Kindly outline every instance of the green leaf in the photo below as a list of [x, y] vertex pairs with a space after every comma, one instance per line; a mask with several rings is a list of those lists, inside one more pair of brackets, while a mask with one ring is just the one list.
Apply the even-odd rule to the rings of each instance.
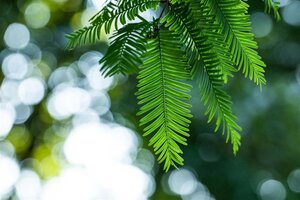
[[138, 115], [144, 115], [140, 121], [141, 125], [146, 125], [144, 132], [145, 136], [154, 134], [150, 140], [150, 145], [153, 146], [155, 153], [159, 155], [158, 160], [160, 163], [164, 162], [164, 170], [168, 171], [170, 166], [183, 165], [182, 151], [179, 145], [186, 145], [188, 134], [191, 115], [190, 109], [191, 105], [186, 102], [190, 99], [189, 90], [190, 92], [191, 86], [185, 82], [189, 79], [189, 74], [186, 69], [187, 64], [179, 45], [177, 35], [167, 30], [159, 30], [156, 38], [148, 40], [147, 51], [144, 56], [145, 61], [140, 67], [140, 71], [138, 77], [139, 82], [137, 95], [141, 107]]
[[90, 20], [91, 25], [78, 30], [68, 35], [69, 43], [67, 44], [67, 48], [71, 49], [79, 45], [82, 45], [88, 43], [94, 43], [101, 38], [101, 30], [104, 26], [105, 33], [109, 33], [113, 24], [116, 30], [120, 29], [119, 28], [119, 24], [124, 25], [133, 20], [141, 13], [149, 9], [157, 9], [158, 5], [159, 5], [160, 1], [156, 0], [124, 0], [119, 2], [119, 4], [115, 4], [111, 1], [97, 14]]
[[254, 40], [254, 36], [252, 32], [251, 27], [250, 17], [247, 13], [248, 5], [244, 2], [240, 0], [198, 0], [205, 3], [205, 5], [211, 9], [210, 13], [215, 16], [215, 23], [222, 27], [221, 32], [232, 56], [233, 61], [244, 74], [246, 78], [247, 77], [252, 80], [257, 84], [261, 86], [266, 83], [264, 76], [264, 69], [266, 65], [264, 63], [261, 59], [256, 50], [257, 48], [257, 44]]
[[138, 72], [138, 68], [142, 63], [141, 56], [145, 50], [146, 40], [145, 36], [145, 32], [149, 30], [150, 26], [149, 23], [141, 22], [142, 23], [129, 24], [119, 30], [110, 38], [112, 42], [105, 55], [100, 61], [102, 73], [106, 76], [111, 76], [120, 73], [125, 74], [129, 74]]
[[197, 79], [199, 83], [202, 98], [201, 99], [207, 107], [206, 113], [208, 116], [210, 122], [216, 116], [216, 132], [222, 125], [223, 129], [223, 135], [226, 131], [227, 137], [227, 141], [230, 140], [233, 146], [233, 151], [236, 155], [240, 145], [240, 137], [239, 133], [241, 130], [240, 126], [236, 124], [236, 118], [233, 114], [231, 108], [231, 102], [229, 97], [221, 89], [222, 85], [224, 84], [223, 75], [219, 67], [220, 61], [215, 51], [216, 51], [211, 41], [204, 30], [197, 26], [197, 23], [193, 21], [195, 18], [188, 5], [182, 4], [175, 4], [169, 11], [162, 21], [166, 23], [167, 27], [177, 33], [181, 33], [181, 43], [186, 45], [185, 49], [189, 59], [189, 63], [191, 67], [191, 71], [192, 77]]
[[279, 8], [280, 2], [276, 2], [272, 0], [264, 0], [265, 6], [265, 12], [267, 13], [271, 13], [273, 10], [273, 14], [276, 20], [279, 21], [281, 19], [279, 11]]
[[[226, 133], [227, 137], [226, 142], [230, 141], [233, 147], [233, 153], [237, 154], [239, 147], [241, 144], [240, 140], [241, 138], [239, 132], [243, 130], [237, 123], [237, 118], [233, 113], [231, 108], [232, 104], [230, 96], [225, 93], [222, 89], [223, 83], [222, 78], [222, 74], [212, 66], [207, 64], [202, 60], [190, 64], [195, 66], [194, 67], [193, 75], [197, 81], [199, 85], [201, 95], [201, 99], [204, 103], [207, 109], [205, 114], [208, 115], [208, 122], [211, 122], [216, 117], [216, 125], [215, 132], [222, 126], [222, 134]], [[203, 66], [199, 68], [199, 62]]]
[[232, 60], [232, 56], [228, 50], [229, 49], [228, 45], [225, 41], [224, 38], [220, 32], [221, 30], [220, 26], [218, 24], [214, 23], [215, 19], [215, 16], [210, 14], [210, 8], [197, 0], [191, 0], [189, 7], [190, 11], [195, 19], [195, 23], [197, 23], [198, 27], [202, 29], [203, 33], [207, 38], [207, 40], [211, 45], [212, 43], [212, 50], [219, 61], [219, 67], [220, 71], [223, 75], [224, 82], [226, 83], [228, 79], [228, 76], [233, 77], [233, 73], [238, 71], [235, 67], [234, 63]]
[[[191, 107], [189, 103], [191, 86], [188, 84], [188, 80], [195, 79], [201, 95], [201, 99], [205, 106], [208, 122], [215, 122], [215, 132], [222, 128], [222, 134], [226, 134], [227, 142], [231, 142], [235, 155], [241, 146], [240, 137], [241, 128], [237, 123], [237, 118], [232, 111], [232, 102], [230, 97], [223, 89], [229, 77], [233, 76], [235, 72], [242, 71], [244, 75], [257, 84], [261, 86], [266, 83], [264, 76], [265, 65], [257, 52], [257, 46], [251, 28], [246, 0], [168, 0], [164, 1], [156, 0], [108, 0], [105, 7], [90, 20], [90, 25], [68, 35], [69, 40], [68, 47], [73, 48], [78, 45], [95, 42], [101, 38], [101, 30], [108, 34], [115, 28], [114, 34], [110, 38], [111, 45], [105, 55], [100, 61], [102, 73], [106, 76], [111, 76], [118, 73], [127, 74], [138, 73], [138, 89], [137, 96], [140, 107], [138, 115], [142, 116], [140, 120], [140, 126], [144, 126], [144, 136], [151, 136], [149, 145], [153, 146], [155, 152], [158, 156], [158, 161], [164, 164], [164, 170], [168, 171], [171, 166], [183, 165], [181, 146], [187, 144], [191, 114]], [[275, 18], [279, 20], [278, 4], [270, 0], [264, 0], [266, 7], [266, 12], [270, 13], [273, 9]], [[140, 16], [145, 11], [151, 9], [158, 10], [153, 15], [152, 20], [147, 20]], [[131, 23], [138, 18], [141, 22]]]

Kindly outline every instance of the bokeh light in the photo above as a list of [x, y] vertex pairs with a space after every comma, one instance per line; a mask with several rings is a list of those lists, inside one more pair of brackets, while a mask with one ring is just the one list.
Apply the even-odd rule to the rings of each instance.
[[90, 0], [87, 2], [89, 2], [98, 10], [100, 10], [106, 5], [107, 1], [105, 0]]
[[251, 20], [252, 24], [253, 32], [256, 38], [257, 36], [258, 38], [267, 36], [271, 32], [273, 27], [273, 23], [271, 17], [268, 15], [262, 12], [256, 12], [251, 15]]
[[80, 25], [81, 27], [88, 26], [89, 24], [89, 19], [94, 15], [96, 14], [98, 10], [94, 7], [87, 7], [81, 14], [80, 21]]
[[13, 49], [19, 49], [23, 48], [29, 43], [30, 39], [30, 34], [28, 29], [25, 25], [17, 23], [12, 23], [14, 24], [9, 25], [5, 32], [4, 36], [4, 40], [7, 46]]
[[113, 78], [110, 77], [104, 78], [104, 76], [99, 75], [99, 67], [98, 65], [94, 65], [89, 69], [87, 73], [87, 77], [90, 87], [96, 90], [106, 90], [110, 88], [110, 87], [113, 83]]
[[284, 200], [286, 197], [286, 190], [282, 183], [278, 181], [273, 179], [268, 179], [270, 180], [264, 180], [260, 185], [259, 189], [259, 193], [262, 199], [263, 200]]
[[31, 59], [31, 62], [35, 64], [37, 64], [41, 61], [42, 57], [42, 52], [40, 48], [40, 47], [33, 43], [29, 43], [26, 47], [21, 50], [21, 52]]
[[20, 83], [19, 81], [8, 79], [4, 79], [1, 86], [0, 91], [1, 98], [4, 102], [8, 102], [13, 105], [18, 105], [20, 102], [19, 96], [18, 94], [18, 90]]
[[16, 115], [16, 118], [14, 123], [17, 124], [22, 124], [26, 122], [30, 116], [32, 112], [32, 108], [29, 105], [23, 104], [22, 103], [15, 106]]
[[279, 7], [284, 7], [289, 4], [292, 0], [278, 0], [275, 2], [279, 2]]
[[39, 78], [34, 77], [30, 77], [30, 78], [23, 80], [20, 84], [18, 92], [21, 102], [27, 105], [35, 105], [39, 103], [43, 98], [45, 93], [45, 85], [43, 81]]
[[7, 78], [13, 79], [17, 79], [19, 80], [24, 78], [27, 73], [29, 66], [28, 66], [29, 64], [26, 58], [23, 54], [18, 53], [14, 53], [5, 57], [2, 64], [2, 71]]
[[300, 7], [300, 1], [294, 0], [296, 1], [293, 1], [285, 7], [284, 6], [282, 15], [285, 22], [291, 25], [296, 26], [300, 26], [300, 11], [299, 13]]
[[91, 102], [91, 98], [90, 94], [86, 91], [80, 88], [61, 85], [61, 87], [57, 87], [54, 91], [54, 92], [50, 97], [47, 103], [47, 107], [49, 112], [54, 118], [59, 119], [64, 119], [69, 117], [72, 115], [85, 111], [89, 107]]
[[1, 121], [0, 126], [0, 139], [7, 136], [7, 135], [11, 129], [14, 123], [16, 117], [16, 113], [14, 108], [11, 104], [7, 103], [0, 103], [0, 117]]
[[48, 80], [48, 83], [49, 87], [53, 89], [54, 88], [60, 84], [65, 83], [72, 83], [75, 79], [77, 76], [76, 71], [75, 73], [74, 69], [67, 67], [60, 67], [58, 68], [52, 72]]
[[35, 199], [39, 199], [40, 194], [42, 185], [41, 181], [37, 173], [29, 169], [23, 169], [20, 174], [20, 176], [17, 183], [16, 184], [16, 192], [18, 199], [25, 200]]
[[93, 66], [98, 65], [99, 61], [103, 56], [103, 54], [95, 51], [91, 51], [84, 53], [80, 58], [78, 63], [78, 67], [82, 74], [88, 75], [87, 74], [91, 66]]
[[289, 188], [294, 192], [299, 193], [300, 193], [300, 169], [295, 169], [297, 170], [293, 170], [289, 175], [288, 178], [287, 182], [288, 181]]
[[100, 122], [100, 118], [98, 114], [95, 110], [91, 109], [88, 109], [82, 112], [78, 112], [80, 113], [75, 114], [72, 120], [73, 127], [74, 126], [79, 126], [86, 123], [96, 123]]
[[[106, 125], [97, 123], [86, 123], [78, 126], [72, 131], [67, 139], [64, 147], [64, 151], [66, 156], [70, 163], [82, 165], [95, 166], [99, 167], [103, 166], [102, 160], [105, 160], [109, 165], [111, 162], [132, 163], [132, 158], [127, 156], [134, 155], [137, 143], [136, 139], [133, 133], [128, 130], [124, 128], [116, 127], [110, 127]], [[77, 149], [79, 144], [83, 148]], [[113, 148], [117, 146], [117, 149]], [[122, 140], [118, 139], [122, 138]]]
[[185, 195], [189, 195], [191, 194], [195, 191], [197, 186], [197, 182], [195, 177], [191, 171], [184, 169], [182, 169], [178, 171], [172, 171], [172, 172], [169, 177], [168, 182], [170, 188], [172, 192], [176, 193], [174, 194]]
[[110, 106], [111, 106], [111, 102], [110, 98], [106, 93], [97, 91], [91, 92], [90, 91], [91, 99], [91, 103], [90, 107], [97, 112], [100, 116], [104, 115], [109, 112]]
[[0, 197], [4, 197], [8, 195], [10, 195], [9, 194], [13, 188], [14, 185], [17, 181], [19, 177], [20, 171], [18, 163], [15, 160], [0, 153], [0, 175], [1, 179], [0, 184]]
[[43, 27], [49, 22], [51, 15], [50, 11], [48, 7], [45, 3], [36, 1], [37, 2], [30, 3], [27, 7], [25, 11], [25, 18], [27, 25], [28, 25], [32, 28], [41, 28]]

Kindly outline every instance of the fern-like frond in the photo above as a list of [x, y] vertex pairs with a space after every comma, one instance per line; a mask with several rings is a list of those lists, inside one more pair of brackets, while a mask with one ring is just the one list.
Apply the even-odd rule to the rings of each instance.
[[[205, 105], [207, 109], [205, 114], [208, 115], [208, 122], [211, 122], [216, 117], [216, 125], [215, 132], [222, 126], [222, 134], [226, 134], [227, 137], [226, 142], [230, 141], [233, 147], [233, 152], [235, 155], [238, 151], [241, 144], [240, 140], [241, 138], [239, 132], [242, 131], [241, 127], [237, 123], [237, 117], [233, 114], [232, 109], [232, 102], [230, 96], [225, 93], [222, 89], [223, 84], [222, 75], [219, 70], [212, 67], [208, 65], [204, 66], [204, 63], [200, 60], [195, 63], [191, 63], [194, 67], [193, 75], [196, 79], [199, 85], [201, 96], [201, 100]], [[203, 66], [199, 68], [199, 62]]]
[[140, 122], [141, 125], [146, 125], [144, 136], [154, 133], [149, 145], [153, 145], [155, 153], [159, 154], [158, 161], [164, 163], [164, 170], [168, 171], [170, 166], [183, 165], [182, 151], [179, 145], [186, 145], [188, 134], [191, 115], [190, 109], [191, 105], [186, 102], [191, 98], [189, 94], [191, 86], [185, 82], [190, 76], [186, 69], [187, 65], [180, 49], [177, 35], [167, 30], [159, 30], [156, 34], [156, 38], [149, 40], [147, 47], [147, 52], [145, 55], [145, 60], [143, 64], [140, 68], [138, 79], [139, 80], [137, 93], [139, 102], [142, 106], [138, 115], [144, 115]]
[[220, 27], [218, 24], [214, 23], [215, 19], [215, 16], [210, 14], [210, 8], [205, 5], [197, 0], [190, 0], [189, 7], [190, 10], [193, 16], [196, 20], [194, 21], [198, 22], [198, 27], [200, 27], [203, 31], [206, 36], [209, 43], [212, 44], [212, 51], [215, 52], [216, 56], [217, 56], [219, 61], [220, 61], [220, 66], [219, 64], [220, 71], [223, 75], [223, 78], [226, 83], [228, 78], [228, 76], [233, 77], [233, 72], [236, 72], [237, 70], [234, 66], [234, 62], [233, 64], [232, 60], [230, 52], [228, 52], [228, 48], [227, 44], [224, 40], [224, 38], [220, 32]]
[[279, 10], [279, 7], [280, 3], [278, 2], [276, 2], [272, 0], [264, 0], [265, 6], [265, 12], [270, 13], [273, 11], [274, 18], [278, 21], [281, 19], [280, 14], [278, 8]]
[[134, 20], [140, 13], [145, 11], [149, 9], [156, 9], [161, 1], [157, 0], [124, 0], [120, 2], [122, 3], [116, 4], [111, 1], [93, 18], [90, 21], [91, 25], [78, 30], [66, 36], [69, 41], [67, 48], [73, 48], [78, 45], [89, 43], [94, 43], [101, 38], [101, 30], [104, 26], [105, 33], [109, 33], [113, 24], [117, 31], [120, 24], [124, 25], [130, 21]]
[[236, 155], [240, 144], [240, 137], [239, 132], [241, 129], [236, 122], [236, 118], [233, 114], [231, 108], [231, 101], [220, 88], [224, 82], [223, 80], [223, 76], [219, 68], [220, 62], [216, 53], [213, 45], [208, 38], [204, 30], [197, 26], [197, 22], [194, 22], [195, 18], [187, 5], [181, 4], [174, 4], [166, 15], [163, 20], [169, 28], [182, 36], [181, 42], [186, 45], [186, 51], [188, 55], [190, 64], [192, 68], [191, 71], [193, 77], [197, 77], [199, 70], [202, 70], [200, 81], [202, 100], [207, 107], [207, 113], [209, 123], [215, 117], [217, 118], [215, 132], [219, 129], [222, 124], [223, 128], [223, 133], [227, 133], [227, 142], [229, 138], [233, 146], [233, 151]]
[[241, 69], [245, 76], [252, 80], [257, 84], [261, 86], [266, 83], [264, 76], [264, 69], [265, 65], [261, 58], [258, 54], [256, 50], [257, 48], [257, 44], [254, 40], [254, 36], [251, 30], [251, 23], [249, 17], [247, 13], [248, 5], [244, 2], [240, 0], [199, 0], [199, 2], [203, 1], [205, 5], [211, 8], [211, 14], [216, 15], [216, 23], [222, 27], [221, 33], [222, 33], [226, 42], [230, 48], [230, 51], [234, 62], [238, 67], [238, 69]]
[[102, 66], [101, 69], [102, 73], [106, 76], [111, 76], [118, 73], [129, 74], [138, 72], [138, 66], [142, 65], [141, 56], [145, 50], [145, 46], [147, 42], [145, 35], [145, 33], [149, 28], [151, 24], [142, 22], [140, 23], [128, 24], [128, 25], [120, 29], [110, 38], [112, 42], [103, 58], [99, 61]]
[[[137, 96], [140, 107], [140, 125], [144, 126], [144, 136], [152, 135], [149, 144], [153, 147], [160, 163], [164, 162], [164, 170], [168, 171], [170, 167], [183, 164], [182, 151], [181, 146], [187, 143], [191, 115], [189, 100], [191, 87], [187, 80], [195, 79], [198, 84], [201, 96], [201, 101], [205, 104], [208, 122], [215, 122], [215, 131], [222, 130], [222, 134], [226, 136], [226, 141], [232, 143], [234, 155], [238, 151], [241, 144], [240, 139], [241, 128], [237, 123], [237, 119], [232, 110], [232, 102], [230, 97], [222, 88], [227, 82], [227, 78], [237, 71], [241, 71], [248, 78], [261, 86], [266, 83], [264, 76], [265, 65], [257, 52], [257, 44], [251, 31], [251, 25], [249, 17], [247, 0], [106, 0], [104, 8], [90, 19], [90, 25], [66, 36], [69, 40], [68, 49], [87, 43], [94, 43], [101, 38], [101, 32], [109, 33], [114, 29], [114, 33], [110, 38], [111, 45], [105, 55], [100, 61], [102, 73], [106, 76], [111, 76], [118, 73], [129, 74], [138, 72], [138, 87]], [[266, 12], [273, 12], [276, 19], [280, 19], [277, 0], [262, 0], [265, 4]], [[151, 9], [157, 10], [159, 6], [159, 13], [155, 13], [151, 21], [141, 17], [142, 12]], [[141, 22], [131, 22], [138, 18]]]
[[209, 56], [210, 57], [206, 60], [210, 62], [206, 63], [212, 65], [218, 69], [220, 62], [216, 55], [213, 51], [213, 46], [208, 40], [208, 36], [206, 36], [204, 30], [200, 28], [197, 24], [196, 20], [188, 6], [188, 5], [182, 3], [178, 4], [178, 3], [171, 6], [168, 11], [164, 17], [161, 21], [161, 23], [165, 23], [165, 26], [176, 33], [180, 35], [180, 43], [184, 46], [185, 50], [189, 55], [189, 60], [196, 60], [200, 59], [201, 55], [201, 49], [205, 49], [210, 52]]

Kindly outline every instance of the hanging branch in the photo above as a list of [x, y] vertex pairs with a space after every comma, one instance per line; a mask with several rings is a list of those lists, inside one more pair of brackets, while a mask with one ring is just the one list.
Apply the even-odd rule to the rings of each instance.
[[[206, 114], [209, 122], [215, 121], [215, 131], [221, 130], [226, 137], [226, 141], [232, 144], [234, 154], [238, 153], [241, 143], [240, 133], [242, 129], [237, 122], [237, 118], [232, 111], [232, 104], [230, 96], [224, 91], [223, 87], [227, 82], [228, 77], [232, 77], [234, 73], [241, 72], [248, 78], [261, 87], [266, 83], [264, 76], [264, 70], [266, 66], [257, 52], [257, 44], [252, 33], [248, 11], [249, 5], [244, 0], [119, 0], [116, 5], [113, 1], [108, 1], [105, 7], [90, 20], [90, 25], [66, 36], [69, 40], [68, 47], [72, 48], [87, 43], [94, 43], [100, 39], [102, 28], [107, 33], [114, 31], [111, 44], [106, 54], [100, 61], [102, 73], [106, 76], [112, 76], [119, 73], [126, 74], [138, 74], [138, 92], [136, 93], [140, 108], [137, 116], [141, 116], [140, 123], [143, 128], [145, 138], [151, 136], [149, 145], [153, 147], [154, 151], [158, 156], [158, 161], [164, 164], [164, 170], [168, 171], [171, 166], [183, 165], [181, 145], [186, 145], [189, 134], [189, 126], [191, 122], [191, 106], [189, 102], [191, 86], [189, 82], [193, 79], [197, 81], [201, 96], [201, 100], [206, 107]], [[149, 10], [157, 10], [162, 9], [158, 17], [148, 21], [139, 15], [143, 12]], [[278, 5], [271, 0], [265, 0], [267, 12], [274, 11], [275, 18], [279, 20]], [[140, 23], [131, 23], [136, 19], [141, 19]]]

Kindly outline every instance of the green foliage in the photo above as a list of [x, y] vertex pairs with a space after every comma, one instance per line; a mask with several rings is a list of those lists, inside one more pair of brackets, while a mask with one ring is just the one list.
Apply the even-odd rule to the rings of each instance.
[[[138, 88], [137, 97], [141, 106], [138, 115], [141, 116], [140, 125], [144, 127], [144, 136], [151, 136], [149, 145], [153, 147], [160, 163], [164, 161], [164, 170], [168, 171], [171, 166], [183, 165], [182, 151], [180, 145], [187, 145], [187, 140], [191, 115], [189, 100], [191, 87], [188, 82], [195, 79], [201, 95], [201, 100], [206, 107], [205, 113], [208, 117], [208, 122], [215, 121], [215, 132], [222, 128], [222, 133], [226, 135], [227, 141], [232, 143], [234, 155], [241, 145], [240, 138], [241, 127], [237, 123], [237, 118], [232, 111], [232, 104], [230, 96], [224, 91], [223, 87], [228, 81], [228, 77], [232, 77], [234, 73], [240, 71], [247, 77], [255, 83], [261, 86], [265, 84], [264, 71], [265, 65], [256, 51], [257, 45], [252, 34], [248, 11], [248, 4], [241, 0], [164, 0], [160, 1], [146, 0], [121, 0], [119, 1], [109, 1], [105, 7], [90, 20], [90, 26], [86, 27], [68, 35], [69, 41], [68, 47], [73, 48], [78, 45], [95, 42], [100, 39], [102, 27], [107, 34], [114, 28], [114, 34], [110, 38], [111, 44], [105, 56], [100, 60], [101, 70], [105, 76], [111, 76], [118, 73], [127, 74], [138, 73]], [[267, 12], [274, 11], [275, 18], [279, 19], [277, 4], [269, 0], [265, 0]], [[151, 21], [146, 20], [139, 14], [151, 8], [158, 13]], [[129, 23], [133, 20], [138, 20], [141, 22]]]
[[138, 73], [138, 68], [142, 63], [141, 57], [143, 53], [146, 50], [145, 45], [147, 42], [146, 38], [142, 37], [143, 32], [149, 28], [149, 23], [139, 23], [137, 24], [130, 24], [122, 28], [115, 33], [110, 39], [112, 42], [107, 52], [107, 56], [104, 56], [100, 61], [101, 66], [101, 70], [105, 76], [111, 76], [117, 73], [127, 74], [134, 73]]
[[274, 15], [274, 16], [277, 21], [279, 21], [281, 18], [279, 12], [279, 4], [280, 4], [279, 2], [275, 2], [272, 0], [264, 0], [265, 4], [265, 12], [270, 13], [271, 13], [272, 10]]
[[232, 60], [238, 68], [239, 70], [242, 69], [243, 73], [257, 84], [261, 85], [265, 84], [264, 71], [265, 64], [261, 61], [261, 57], [256, 53], [257, 45], [255, 41], [254, 42], [254, 37], [251, 31], [249, 16], [247, 12], [248, 5], [241, 1], [231, 0], [203, 0], [207, 6], [211, 9], [210, 13], [215, 16], [215, 22], [221, 25], [222, 29], [221, 31], [225, 41], [228, 45], [229, 49], [228, 50], [232, 56]]
[[[202, 97], [202, 100], [207, 107], [206, 113], [208, 116], [209, 123], [216, 115], [216, 132], [222, 124], [223, 126], [223, 134], [226, 130], [227, 135], [227, 139], [231, 139], [233, 146], [234, 153], [237, 153], [240, 143], [240, 137], [238, 132], [242, 129], [236, 124], [236, 117], [232, 114], [230, 98], [220, 89], [224, 82], [222, 73], [218, 66], [223, 66], [220, 61], [223, 51], [219, 51], [216, 49], [217, 45], [213, 45], [214, 40], [212, 39], [215, 34], [217, 39], [219, 33], [210, 31], [213, 36], [210, 35], [201, 28], [199, 27], [205, 27], [210, 30], [208, 22], [210, 22], [211, 17], [207, 17], [208, 15], [203, 14], [204, 18], [204, 22], [203, 26], [198, 25], [196, 21], [200, 19], [193, 16], [192, 12], [188, 5], [180, 4], [171, 7], [170, 11], [167, 14], [162, 21], [166, 21], [166, 25], [169, 29], [182, 34], [181, 39], [182, 37], [181, 43], [185, 45], [185, 51], [188, 52], [189, 63], [191, 67], [191, 71], [192, 77], [196, 77], [200, 80], [199, 84]], [[199, 12], [203, 13], [201, 9]]]
[[184, 161], [180, 155], [182, 151], [177, 143], [186, 145], [188, 134], [191, 115], [190, 111], [191, 105], [186, 102], [191, 98], [189, 94], [191, 86], [184, 82], [190, 78], [187, 69], [186, 71], [187, 62], [183, 55], [178, 42], [178, 36], [170, 31], [164, 31], [162, 27], [157, 32], [156, 38], [149, 39], [147, 47], [147, 53], [144, 54], [144, 62], [140, 67], [140, 71], [138, 77], [139, 82], [138, 87], [139, 89], [137, 93], [140, 105], [142, 106], [138, 115], [145, 115], [140, 121], [141, 126], [146, 125], [144, 136], [146, 136], [154, 133], [149, 145], [153, 145], [156, 154], [160, 154], [158, 158], [159, 162], [165, 161], [164, 169], [167, 171], [171, 165], [176, 166], [175, 163], [182, 165]]
[[94, 43], [101, 38], [101, 30], [104, 26], [105, 33], [109, 33], [113, 24], [117, 30], [118, 28], [118, 24], [126, 25], [127, 21], [132, 21], [137, 17], [139, 13], [151, 8], [155, 9], [159, 5], [160, 1], [156, 0], [133, 0], [135, 1], [129, 0], [125, 0], [117, 2], [117, 4], [112, 1], [109, 2], [107, 6], [94, 16], [90, 21], [91, 25], [68, 35], [67, 37], [70, 41], [68, 44], [67, 48], [73, 48], [78, 45], [81, 45], [87, 43]]

